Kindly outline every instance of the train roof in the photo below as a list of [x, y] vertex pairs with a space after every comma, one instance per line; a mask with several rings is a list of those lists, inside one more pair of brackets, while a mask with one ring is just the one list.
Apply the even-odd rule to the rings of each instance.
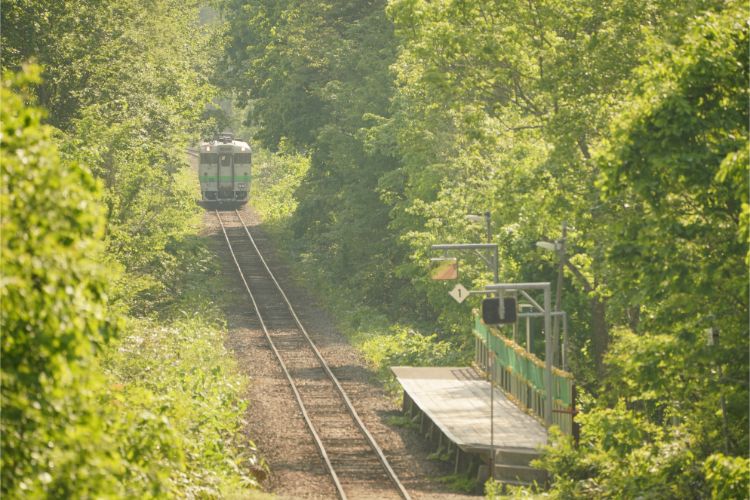
[[251, 148], [248, 143], [242, 141], [231, 139], [233, 140], [214, 140], [205, 142], [201, 142], [200, 147], [200, 152], [207, 152], [218, 146], [232, 146], [240, 151], [244, 151], [251, 152]]

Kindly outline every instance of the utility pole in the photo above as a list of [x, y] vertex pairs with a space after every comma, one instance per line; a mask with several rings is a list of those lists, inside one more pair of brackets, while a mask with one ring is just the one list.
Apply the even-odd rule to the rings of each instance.
[[[561, 311], [561, 300], [564, 276], [563, 270], [566, 258], [566, 246], [567, 224], [564, 220], [562, 223], [562, 232], [561, 239], [557, 242], [556, 247], [558, 254], [558, 271], [557, 282], [555, 292], [555, 306], [554, 311], [558, 312]], [[555, 315], [554, 320], [553, 335], [555, 348], [555, 352], [554, 356], [556, 359], [561, 356], [560, 341], [560, 324], [561, 318]]]
[[[491, 216], [491, 213], [487, 210], [484, 214], [486, 225], [486, 229], [487, 243], [490, 244], [492, 243]], [[499, 254], [496, 252], [494, 255], [495, 260], [494, 265], [494, 283], [499, 283]]]
[[[491, 452], [490, 463], [491, 473], [490, 475], [493, 483], [495, 479], [495, 463], [496, 459], [494, 445], [494, 372], [495, 368], [494, 357], [494, 352], [491, 346], [491, 342], [488, 342], [489, 363], [490, 373], [489, 387], [490, 391], [490, 440]], [[491, 214], [489, 210], [484, 213], [486, 228], [487, 243], [491, 244], [492, 240], [491, 221]], [[494, 254], [494, 283], [499, 283], [499, 251], [496, 250]]]
[[[497, 249], [497, 245], [492, 245], [491, 213], [487, 210], [483, 216], [471, 214], [466, 215], [465, 219], [471, 222], [478, 223], [484, 220], [486, 233], [486, 238], [487, 242], [484, 248], [495, 249], [490, 260], [481, 255], [480, 256], [491, 269], [493, 272], [494, 283], [499, 282], [499, 254]], [[436, 245], [433, 245], [432, 249], [435, 249]], [[468, 249], [466, 248], [456, 248], [459, 249]]]

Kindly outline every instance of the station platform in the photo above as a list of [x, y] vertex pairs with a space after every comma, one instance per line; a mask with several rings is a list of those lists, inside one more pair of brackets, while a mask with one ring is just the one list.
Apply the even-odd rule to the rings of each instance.
[[436, 442], [439, 451], [447, 452], [452, 456], [455, 450], [456, 473], [461, 469], [478, 467], [478, 476], [487, 475], [487, 468], [493, 447], [495, 454], [495, 468], [509, 471], [512, 479], [523, 481], [522, 474], [530, 475], [530, 479], [536, 479], [535, 473], [527, 464], [539, 455], [539, 449], [547, 443], [547, 430], [540, 422], [520, 409], [500, 389], [494, 388], [494, 440], [490, 437], [490, 383], [472, 367], [390, 367], [404, 391], [404, 412], [415, 420], [419, 420], [420, 430]]

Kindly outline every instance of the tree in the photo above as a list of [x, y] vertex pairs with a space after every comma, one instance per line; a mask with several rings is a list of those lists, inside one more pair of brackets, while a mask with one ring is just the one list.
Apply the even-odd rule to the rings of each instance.
[[[580, 447], [574, 448], [568, 438], [557, 436], [540, 464], [554, 475], [554, 496], [651, 496], [663, 498], [745, 498], [750, 468], [748, 453], [748, 297], [746, 275], [737, 271], [747, 262], [748, 110], [748, 24], [740, 2], [729, 2], [722, 9], [706, 11], [688, 23], [682, 39], [651, 39], [647, 60], [633, 74], [631, 92], [613, 119], [610, 138], [598, 146], [593, 155], [602, 172], [600, 180], [610, 230], [605, 251], [615, 277], [611, 291], [618, 300], [640, 304], [642, 311], [637, 331], [620, 327], [607, 357], [608, 375], [599, 403], [578, 419], [583, 425]], [[720, 333], [718, 345], [707, 345], [705, 331], [710, 328]]]
[[64, 497], [75, 491], [110, 492], [118, 464], [114, 458], [95, 399], [100, 382], [95, 354], [116, 331], [116, 323], [108, 314], [104, 269], [96, 262], [102, 253], [103, 212], [97, 198], [101, 188], [89, 171], [75, 163], [63, 162], [52, 139], [53, 129], [40, 123], [44, 113], [39, 108], [24, 105], [24, 100], [31, 100], [29, 85], [39, 81], [39, 68], [30, 67], [20, 75], [4, 74], [2, 88], [0, 170], [2, 177], [0, 204], [2, 235], [2, 286], [0, 290], [2, 341], [2, 493], [11, 497], [40, 496]]
[[396, 57], [391, 23], [385, 18], [383, 1], [369, 2], [321, 0], [317, 1], [261, 2], [245, 7], [236, 2], [227, 2], [223, 6], [229, 40], [225, 58], [225, 81], [251, 106], [247, 121], [258, 127], [257, 139], [266, 147], [277, 150], [280, 141], [310, 155], [311, 163], [305, 178], [295, 196], [298, 202], [292, 224], [303, 251], [331, 275], [359, 290], [368, 302], [383, 304], [398, 304], [387, 293], [397, 279], [392, 272], [398, 241], [388, 230], [388, 208], [379, 197], [378, 186], [381, 177], [398, 162], [387, 150], [369, 148], [366, 130], [386, 112], [393, 85], [388, 66]]
[[106, 232], [109, 254], [129, 271], [128, 284], [120, 286], [115, 292], [127, 305], [144, 309], [148, 299], [157, 300], [164, 295], [165, 282], [175, 274], [176, 262], [169, 250], [190, 225], [198, 209], [191, 199], [192, 184], [183, 180], [189, 172], [183, 149], [203, 132], [212, 129], [212, 121], [201, 121], [201, 114], [215, 92], [208, 82], [211, 74], [208, 31], [198, 26], [197, 4], [166, 0], [153, 1], [147, 10], [138, 1], [98, 2], [83, 0], [56, 2], [18, 0], [3, 5], [3, 51], [9, 68], [18, 67], [30, 57], [42, 65], [43, 81], [34, 89], [38, 99], [49, 111], [46, 121], [60, 129], [65, 137], [60, 151], [68, 159], [88, 165], [96, 177], [103, 180], [107, 222]]
[[[592, 147], [604, 137], [618, 101], [626, 95], [628, 78], [646, 51], [646, 41], [652, 36], [678, 36], [681, 23], [710, 2], [692, 2], [676, 8], [672, 3], [647, 0], [636, 2], [482, 2], [478, 1], [430, 2], [406, 0], [391, 2], [388, 8], [403, 47], [395, 67], [398, 85], [392, 129], [404, 162], [400, 182], [389, 196], [397, 201], [395, 225], [405, 224], [417, 234], [422, 234], [421, 228], [450, 217], [446, 210], [492, 210], [504, 255], [503, 262], [509, 278], [544, 277], [538, 258], [528, 251], [540, 237], [554, 238], [563, 219], [569, 223], [568, 249], [579, 273], [569, 274], [568, 310], [586, 335], [573, 339], [587, 353], [601, 376], [603, 356], [609, 343], [609, 324], [620, 321], [628, 307], [619, 305], [607, 312], [610, 297], [607, 261], [600, 245], [604, 215], [595, 183], [599, 168], [592, 160]], [[445, 232], [459, 231], [455, 217]], [[412, 247], [422, 247], [426, 241], [415, 238]], [[585, 299], [589, 305], [584, 310], [577, 305]]]
[[[624, 395], [644, 399], [638, 392], [661, 380], [664, 385], [647, 398], [675, 411], [711, 442], [710, 447], [734, 453], [746, 452], [748, 444], [748, 340], [747, 336], [748, 294], [746, 274], [740, 271], [747, 264], [748, 248], [748, 119], [748, 27], [738, 2], [731, 2], [722, 10], [697, 17], [680, 43], [654, 42], [648, 64], [637, 69], [633, 93], [613, 123], [613, 134], [596, 155], [602, 170], [601, 184], [610, 210], [608, 257], [618, 277], [613, 282], [613, 292], [641, 305], [643, 319], [637, 331], [642, 335], [666, 336], [674, 366], [691, 368], [675, 378], [659, 370], [642, 379], [633, 371], [635, 394], [626, 389]], [[719, 345], [707, 350], [704, 330], [714, 328], [720, 335]], [[719, 396], [726, 397], [728, 414], [722, 423]], [[645, 354], [640, 361], [647, 366], [659, 362]], [[720, 380], [712, 374], [717, 365], [724, 368]]]

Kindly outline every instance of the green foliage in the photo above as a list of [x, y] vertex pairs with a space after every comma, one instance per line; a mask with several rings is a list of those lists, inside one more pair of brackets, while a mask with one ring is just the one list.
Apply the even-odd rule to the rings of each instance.
[[96, 261], [103, 249], [99, 241], [103, 232], [103, 214], [97, 199], [99, 187], [89, 171], [75, 163], [61, 161], [49, 126], [42, 125], [43, 110], [23, 104], [32, 89], [28, 86], [39, 81], [39, 68], [29, 67], [18, 75], [4, 73], [0, 98], [2, 130], [0, 154], [2, 181], [0, 212], [2, 219], [2, 315], [2, 493], [10, 497], [40, 496], [67, 497], [75, 488], [81, 493], [107, 491], [113, 486], [110, 474], [119, 467], [109, 448], [104, 422], [93, 398], [101, 383], [95, 355], [116, 331], [116, 322], [108, 315], [104, 270]]
[[242, 2], [227, 0], [223, 5], [228, 43], [225, 52], [225, 77], [227, 85], [241, 96], [241, 104], [249, 104], [248, 122], [257, 127], [257, 137], [262, 145], [272, 150], [282, 147], [303, 152], [311, 160], [304, 179], [294, 194], [295, 217], [290, 222], [297, 244], [311, 262], [332, 278], [357, 290], [362, 301], [400, 312], [409, 311], [403, 296], [386, 293], [387, 289], [402, 290], [393, 267], [400, 258], [397, 238], [388, 231], [388, 207], [380, 199], [378, 185], [382, 175], [392, 169], [396, 161], [387, 151], [376, 150], [368, 144], [368, 128], [386, 110], [392, 89], [392, 78], [387, 67], [395, 58], [395, 45], [390, 22], [385, 18], [384, 1], [369, 2], [299, 1], [264, 1], [245, 6]]
[[446, 485], [453, 491], [464, 493], [473, 493], [477, 488], [477, 481], [462, 474], [451, 474], [453, 475], [443, 476], [437, 479], [441, 482]]
[[[119, 288], [121, 300], [139, 312], [147, 312], [158, 302], [168, 298], [170, 267], [176, 265], [176, 257], [171, 251], [192, 227], [200, 210], [193, 201], [195, 190], [192, 171], [188, 167], [184, 152], [190, 138], [194, 139], [201, 130], [200, 113], [214, 93], [207, 85], [209, 73], [206, 51], [208, 36], [197, 25], [197, 11], [193, 5], [188, 11], [165, 0], [155, 5], [144, 20], [142, 7], [138, 3], [121, 5], [121, 34], [112, 44], [96, 48], [109, 60], [123, 49], [122, 44], [129, 39], [128, 51], [138, 51], [138, 60], [121, 54], [116, 63], [92, 72], [91, 83], [100, 87], [94, 101], [85, 103], [72, 123], [67, 153], [92, 166], [96, 175], [105, 181], [108, 220], [108, 248], [112, 256], [126, 268], [129, 277]], [[135, 60], [141, 61], [136, 69]]]
[[[410, 263], [400, 268], [437, 312], [446, 310], [446, 297], [422, 278], [429, 243], [477, 239], [481, 233], [467, 229], [463, 214], [492, 211], [497, 244], [501, 247], [501, 273], [504, 280], [531, 281], [551, 279], [550, 269], [532, 250], [539, 238], [558, 238], [560, 221], [568, 221], [567, 249], [572, 261], [581, 271], [566, 278], [564, 309], [572, 315], [574, 352], [573, 366], [592, 391], [597, 383], [594, 377], [584, 377], [592, 363], [599, 369], [609, 341], [608, 321], [622, 321], [632, 303], [611, 299], [610, 270], [601, 242], [611, 237], [597, 187], [591, 181], [601, 168], [591, 159], [594, 146], [607, 135], [607, 126], [628, 92], [630, 76], [648, 50], [648, 40], [659, 37], [676, 38], [684, 29], [685, 21], [711, 2], [688, 2], [683, 5], [645, 0], [640, 2], [546, 1], [529, 6], [527, 2], [430, 2], [407, 0], [389, 2], [388, 10], [403, 48], [394, 67], [397, 79], [393, 118], [379, 130], [394, 143], [404, 166], [387, 177], [383, 195], [394, 204], [391, 226], [411, 248]], [[486, 284], [487, 276], [469, 267], [467, 277]]]
[[[602, 168], [602, 182], [611, 210], [612, 237], [606, 250], [618, 279], [614, 291], [642, 306], [638, 338], [625, 333], [612, 358], [615, 394], [639, 400], [654, 412], [654, 404], [686, 423], [705, 447], [746, 454], [748, 447], [748, 293], [745, 274], [739, 271], [746, 261], [748, 236], [743, 221], [746, 217], [748, 173], [747, 45], [749, 32], [739, 3], [729, 3], [720, 12], [707, 12], [690, 23], [683, 39], [676, 44], [654, 43], [648, 64], [638, 69], [633, 95], [613, 124], [612, 139], [603, 145], [598, 157]], [[713, 326], [720, 334], [720, 345], [707, 349], [704, 330]], [[722, 397], [726, 402], [726, 418], [717, 411]]]
[[253, 180], [251, 196], [254, 201], [254, 206], [262, 216], [264, 221], [272, 225], [288, 226], [290, 217], [297, 209], [298, 203], [294, 194], [303, 181], [309, 168], [309, 158], [293, 152], [288, 146], [286, 142], [282, 140], [279, 145], [279, 151], [276, 155], [264, 150], [256, 151], [254, 156], [253, 173]]
[[672, 428], [670, 436], [664, 430], [636, 416], [620, 404], [614, 408], [595, 410], [580, 418], [582, 425], [581, 443], [578, 448], [574, 447], [571, 438], [558, 432], [552, 434], [551, 444], [546, 450], [544, 457], [533, 464], [549, 471], [553, 479], [551, 494], [556, 498], [598, 497], [603, 498], [617, 498], [640, 496], [659, 498], [705, 498], [699, 464], [693, 451], [692, 438], [679, 428]]
[[117, 410], [112, 415], [111, 429], [124, 439], [118, 442], [120, 454], [129, 460], [123, 479], [128, 497], [159, 496], [186, 496], [222, 498], [257, 488], [257, 483], [251, 472], [261, 473], [265, 467], [259, 460], [253, 445], [240, 431], [246, 404], [241, 398], [246, 381], [239, 375], [230, 355], [222, 344], [223, 332], [196, 315], [165, 326], [146, 320], [133, 321], [127, 327], [128, 334], [109, 351], [103, 363], [110, 389], [101, 404]]
[[503, 483], [491, 480], [486, 481], [484, 485], [484, 498], [490, 500], [494, 500], [503, 497]]
[[[251, 473], [265, 473], [252, 445], [240, 432], [245, 405], [242, 399], [243, 383], [222, 343], [223, 332], [207, 323], [216, 324], [218, 315], [207, 298], [217, 294], [210, 291], [191, 306], [207, 318], [192, 317], [164, 325], [146, 321], [120, 322], [107, 306], [108, 280], [117, 276], [103, 264], [104, 206], [99, 198], [102, 186], [81, 164], [61, 159], [51, 127], [39, 123], [45, 113], [38, 108], [24, 105], [24, 98], [33, 102], [31, 83], [38, 82], [39, 68], [29, 66], [22, 75], [4, 74], [0, 98], [2, 129], [0, 154], [2, 234], [2, 286], [0, 290], [2, 347], [2, 495], [9, 498], [73, 497], [142, 498], [183, 496], [214, 498], [242, 495], [258, 485]], [[204, 289], [214, 268], [205, 264], [206, 248], [195, 241], [172, 250], [182, 271], [172, 279], [181, 284], [185, 299], [194, 299], [198, 281]], [[191, 266], [181, 264], [201, 255]]]
[[[602, 185], [610, 205], [614, 241], [609, 247], [609, 258], [618, 269], [618, 282], [638, 286], [638, 297], [653, 320], [643, 327], [661, 323], [665, 317], [682, 322], [701, 321], [701, 311], [711, 310], [725, 334], [736, 330], [747, 320], [747, 292], [744, 288], [745, 277], [736, 271], [746, 261], [748, 234], [743, 222], [747, 216], [748, 153], [747, 64], [746, 55], [748, 32], [739, 3], [729, 2], [723, 12], [705, 14], [689, 25], [689, 30], [679, 44], [654, 43], [648, 63], [637, 70], [634, 92], [613, 123], [612, 137], [601, 149], [598, 160], [602, 168]], [[714, 301], [718, 296], [731, 296], [728, 302]], [[652, 245], [657, 237], [663, 244]]]
[[148, 134], [160, 129], [161, 133], [180, 134], [185, 130], [169, 130], [174, 120], [187, 115], [196, 117], [202, 112], [205, 99], [196, 96], [196, 90], [206, 93], [209, 74], [204, 65], [208, 55], [202, 46], [206, 41], [204, 33], [198, 25], [197, 3], [172, 0], [156, 0], [146, 8], [137, 0], [121, 0], [117, 2], [103, 2], [88, 0], [12, 0], [5, 2], [2, 12], [4, 66], [14, 70], [29, 59], [34, 59], [43, 66], [43, 81], [37, 91], [39, 101], [50, 113], [50, 123], [66, 131], [70, 130], [75, 119], [81, 117], [85, 109], [95, 104], [103, 120], [99, 123], [109, 125], [113, 114], [123, 118], [137, 114], [150, 123], [141, 130]]
[[530, 498], [534, 499], [539, 498], [548, 498], [551, 496], [545, 491], [538, 493], [541, 488], [536, 485], [532, 488], [521, 486], [516, 486], [501, 482], [503, 481], [489, 479], [484, 484], [484, 498], [488, 500], [492, 500], [504, 498]]
[[195, 139], [203, 127], [210, 128], [212, 123], [199, 121], [201, 113], [215, 92], [209, 85], [209, 33], [198, 25], [198, 6], [174, 0], [158, 0], [145, 9], [139, 1], [98, 2], [79, 0], [60, 2], [20, 0], [4, 4], [2, 40], [6, 66], [14, 69], [31, 57], [43, 65], [43, 80], [35, 91], [39, 100], [49, 112], [48, 121], [63, 131], [62, 151], [64, 157], [87, 165], [104, 186], [107, 223], [106, 238], [109, 257], [127, 272], [113, 293], [114, 300], [143, 314], [151, 309], [149, 302], [161, 300], [165, 291], [163, 267], [174, 260], [168, 249], [186, 233], [198, 209], [193, 202], [193, 185], [185, 182], [185, 174], [189, 172], [183, 149]]
[[375, 365], [382, 376], [388, 376], [390, 366], [450, 366], [458, 364], [462, 359], [461, 354], [452, 343], [437, 339], [437, 335], [424, 335], [410, 328], [394, 326], [384, 333], [379, 335], [370, 335], [359, 345], [369, 360]]
[[[743, 274], [738, 272], [747, 258], [746, 206], [747, 202], [747, 26], [738, 3], [729, 3], [715, 12], [708, 11], [686, 24], [682, 37], [651, 38], [644, 64], [634, 70], [630, 94], [613, 120], [611, 136], [595, 152], [595, 162], [600, 165], [609, 239], [606, 248], [613, 298], [622, 304], [639, 304], [640, 321], [630, 325], [638, 330], [619, 329], [607, 359], [608, 373], [601, 403], [615, 409], [599, 408], [578, 419], [584, 424], [580, 449], [563, 446], [549, 454], [543, 465], [555, 473], [554, 491], [561, 496], [647, 496], [677, 498], [701, 498], [709, 496], [745, 497], [747, 482], [740, 486], [748, 448], [748, 419], [747, 290]], [[704, 330], [711, 326], [721, 333], [719, 346], [707, 347]], [[742, 455], [724, 469], [716, 450]]]
[[392, 415], [394, 416], [389, 416], [384, 419], [385, 423], [391, 426], [411, 429], [415, 429], [419, 427], [417, 423], [409, 417], [405, 415]]
[[750, 482], [750, 460], [745, 457], [728, 457], [720, 453], [716, 453], [708, 457], [704, 464], [704, 471], [707, 483], [710, 488], [711, 498], [718, 499], [728, 499], [741, 498], [747, 495]]
[[452, 462], [453, 454], [450, 449], [445, 449], [441, 448], [427, 456], [427, 460], [447, 462]]
[[[19, 70], [30, 58], [42, 66], [20, 76], [4, 75], [2, 94], [2, 450], [2, 494], [10, 498], [47, 497], [145, 498], [182, 496], [212, 498], [242, 496], [257, 485], [251, 473], [264, 473], [252, 447], [240, 432], [245, 402], [241, 398], [242, 383], [221, 343], [223, 332], [196, 318], [173, 320], [180, 310], [197, 311], [216, 321], [217, 315], [206, 291], [206, 276], [214, 272], [207, 248], [194, 234], [199, 210], [194, 204], [195, 180], [183, 151], [203, 131], [216, 126], [211, 120], [199, 121], [205, 105], [212, 99], [209, 33], [198, 25], [198, 5], [173, 0], [108, 2], [88, 1], [11, 0], [2, 5], [2, 44], [4, 67]], [[117, 341], [115, 311], [160, 316], [160, 321], [127, 321]], [[23, 101], [41, 103], [47, 110], [23, 106]]]
[[[275, 149], [282, 137], [311, 160], [303, 180], [285, 184], [285, 167], [279, 168], [277, 199], [289, 197], [292, 184], [300, 184], [278, 214], [294, 232], [283, 235], [299, 266], [377, 366], [450, 362], [445, 339], [450, 333], [459, 347], [468, 337], [467, 307], [452, 304], [445, 285], [426, 278], [431, 244], [482, 240], [482, 228], [467, 225], [463, 215], [490, 211], [504, 281], [545, 281], [552, 280], [557, 257], [534, 252], [536, 240], [558, 238], [561, 221], [569, 223], [566, 246], [571, 264], [565, 271], [563, 305], [571, 320], [572, 366], [578, 381], [596, 400], [585, 405], [583, 444], [577, 449], [561, 438], [541, 463], [554, 473], [553, 494], [565, 497], [700, 497], [723, 491], [718, 476], [742, 469], [710, 457], [720, 450], [727, 456], [748, 456], [748, 279], [750, 208], [748, 201], [748, 26], [740, 2], [707, 0], [684, 2], [649, 0], [602, 2], [591, 0], [526, 2], [393, 0], [387, 3], [260, 1], [242, 12], [237, 2], [226, 1], [228, 36], [225, 79], [250, 104], [248, 117], [267, 146]], [[481, 260], [466, 255], [461, 261], [462, 283], [481, 287], [493, 277]], [[441, 332], [428, 337], [385, 326], [390, 322], [421, 325], [420, 330]], [[712, 326], [721, 334], [718, 346], [706, 347], [704, 330]]]

